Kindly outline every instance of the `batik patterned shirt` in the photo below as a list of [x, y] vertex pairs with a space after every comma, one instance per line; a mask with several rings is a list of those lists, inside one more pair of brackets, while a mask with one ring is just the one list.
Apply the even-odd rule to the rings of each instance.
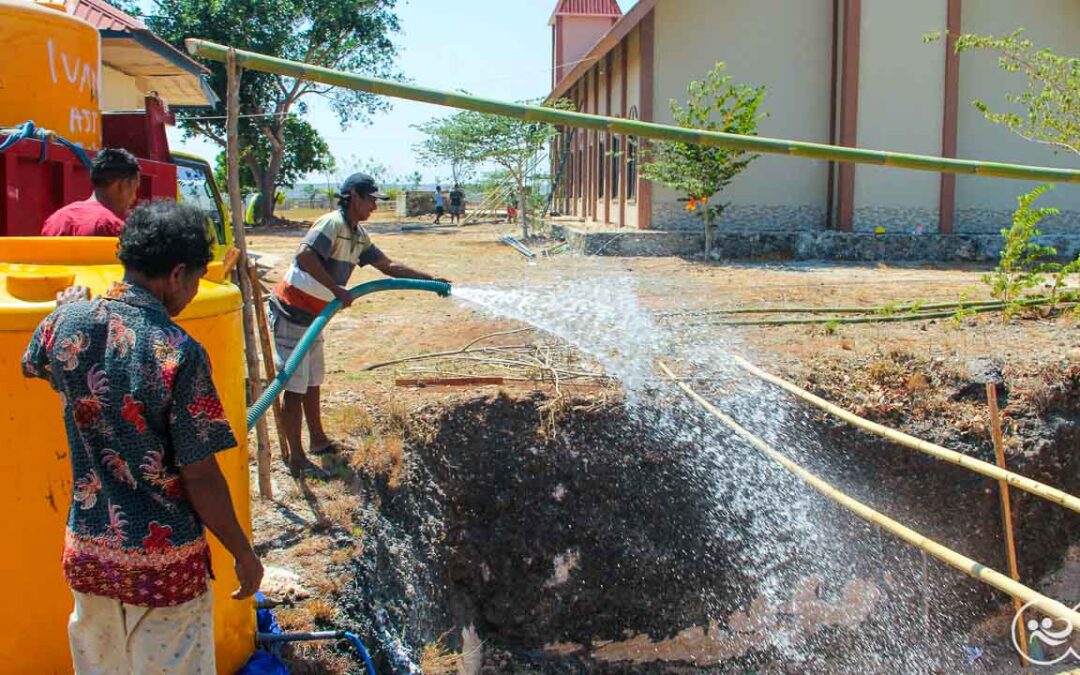
[[64, 574], [75, 591], [116, 599], [128, 604], [152, 607], [175, 606], [199, 597], [208, 590], [209, 554], [202, 524], [184, 494], [178, 469], [237, 445], [211, 378], [210, 362], [203, 348], [170, 319], [163, 305], [148, 291], [135, 285], [115, 284], [102, 298], [60, 306], [39, 324], [22, 359], [24, 375], [48, 379], [61, 398], [73, 476], [73, 497], [69, 512], [63, 557]]
[[[350, 226], [340, 210], [321, 216], [312, 226], [303, 239], [302, 246], [314, 251], [335, 283], [345, 286], [355, 267], [374, 263], [385, 255], [373, 243], [362, 225]], [[284, 276], [275, 288], [271, 303], [278, 314], [294, 324], [309, 326], [324, 308], [335, 299], [333, 292], [299, 266], [295, 259]]]

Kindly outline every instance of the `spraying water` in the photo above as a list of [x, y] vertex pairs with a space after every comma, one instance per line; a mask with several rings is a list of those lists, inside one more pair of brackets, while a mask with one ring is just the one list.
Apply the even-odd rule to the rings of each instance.
[[[481, 639], [504, 637], [509, 645], [578, 640], [589, 647], [587, 670], [570, 663], [563, 672], [608, 672], [602, 664], [636, 663], [635, 672], [658, 673], [676, 662], [721, 669], [797, 668], [801, 672], [929, 672], [941, 668], [940, 654], [961, 652], [956, 632], [948, 625], [965, 611], [954, 580], [811, 490], [779, 465], [738, 439], [656, 373], [657, 360], [668, 363], [716, 406], [814, 472], [836, 481], [867, 463], [857, 448], [839, 453], [820, 423], [773, 388], [748, 377], [731, 363], [730, 354], [746, 349], [731, 335], [666, 323], [650, 314], [633, 279], [618, 273], [546, 283], [454, 288], [453, 297], [474, 311], [527, 324], [576, 348], [622, 385], [622, 405], [540, 436], [530, 406], [506, 397], [478, 397], [440, 417], [440, 435], [417, 454], [417, 477], [410, 495], [386, 493], [381, 506], [371, 510], [371, 551], [362, 559], [346, 611], [381, 641], [385, 656], [404, 672], [414, 668], [407, 655], [451, 627], [479, 626]], [[485, 666], [509, 673], [522, 661]], [[954, 593], [931, 600], [928, 587]], [[882, 496], [871, 479], [868, 501]]]
[[[607, 372], [621, 382], [631, 414], [645, 422], [654, 438], [701, 447], [694, 470], [699, 479], [709, 481], [716, 498], [710, 510], [716, 526], [713, 535], [726, 541], [737, 558], [722, 563], [738, 567], [753, 586], [744, 592], [743, 602], [764, 598], [765, 606], [791, 610], [799, 596], [836, 598], [860, 582], [866, 614], [859, 620], [916, 634], [932, 642], [929, 619], [912, 616], [905, 610], [891, 610], [882, 603], [886, 591], [879, 579], [866, 580], [865, 545], [853, 545], [846, 534], [835, 532], [839, 509], [817, 495], [777, 464], [732, 438], [725, 428], [671, 391], [656, 375], [655, 362], [661, 358], [695, 377], [695, 388], [706, 393], [713, 402], [774, 446], [796, 449], [812, 471], [821, 458], [819, 434], [808, 414], [793, 407], [777, 389], [747, 378], [727, 357], [739, 345], [732, 339], [660, 325], [641, 304], [632, 278], [617, 275], [535, 285], [454, 288], [454, 297], [481, 312], [522, 321], [563, 340], [597, 360]], [[767, 650], [782, 656], [785, 662], [797, 663], [808, 657], [808, 641], [816, 628], [795, 622], [776, 621], [767, 632]], [[917, 673], [935, 667], [937, 661], [925, 650], [884, 660]], [[854, 649], [866, 651], [864, 666], [881, 666], [880, 645], [869, 639], [864, 642], [856, 630]], [[917, 595], [919, 577], [894, 585], [894, 593]], [[874, 540], [884, 563], [884, 548], [878, 535]]]

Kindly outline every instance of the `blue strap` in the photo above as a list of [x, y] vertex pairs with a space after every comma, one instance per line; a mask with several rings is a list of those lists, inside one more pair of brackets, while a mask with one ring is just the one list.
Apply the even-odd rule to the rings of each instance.
[[39, 140], [42, 144], [38, 162], [42, 163], [46, 160], [48, 143], [52, 140], [69, 149], [79, 160], [88, 171], [92, 168], [89, 157], [81, 147], [51, 131], [43, 128], [37, 128], [32, 120], [29, 120], [11, 129], [0, 129], [0, 133], [7, 133], [7, 137], [0, 143], [0, 154], [20, 141], [26, 139]]

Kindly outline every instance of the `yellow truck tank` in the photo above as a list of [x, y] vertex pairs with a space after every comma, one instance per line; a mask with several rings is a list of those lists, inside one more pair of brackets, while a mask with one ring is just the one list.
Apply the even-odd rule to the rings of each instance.
[[100, 86], [101, 82], [100, 38], [97, 30], [88, 23], [53, 7], [22, 0], [0, 0], [0, 127], [11, 127], [30, 120], [89, 150], [98, 150], [101, 146]]
[[[71, 673], [66, 626], [73, 602], [60, 567], [67, 512], [71, 497], [72, 481], [60, 399], [45, 381], [22, 377], [20, 358], [37, 324], [54, 308], [55, 293], [72, 284], [88, 286], [96, 297], [123, 275], [116, 254], [116, 238], [0, 238], [0, 483], [0, 538], [7, 552], [0, 559], [0, 578], [5, 582], [0, 598], [0, 673]], [[250, 500], [245, 420], [245, 379], [240, 292], [234, 285], [222, 282], [221, 263], [212, 263], [194, 301], [176, 321], [206, 348], [212, 361], [214, 381], [240, 446], [217, 455], [242, 524], [250, 531]], [[215, 626], [219, 673], [235, 673], [254, 650], [255, 613], [252, 601], [233, 601], [229, 595], [237, 586], [231, 556], [210, 536], [214, 570]]]

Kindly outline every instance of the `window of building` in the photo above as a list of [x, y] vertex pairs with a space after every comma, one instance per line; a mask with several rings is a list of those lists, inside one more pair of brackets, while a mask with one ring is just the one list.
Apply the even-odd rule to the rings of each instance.
[[[628, 200], [632, 200], [636, 198], [637, 176], [637, 155], [638, 139], [634, 136], [626, 136], [626, 164], [627, 162], [626, 196]], [[631, 120], [638, 120], [638, 110], [636, 106], [631, 106], [626, 117]]]
[[602, 198], [605, 194], [605, 169], [607, 161], [607, 157], [605, 153], [605, 145], [602, 140], [598, 142], [597, 169], [597, 196]]
[[620, 197], [620, 162], [623, 160], [620, 152], [620, 137], [615, 135], [612, 139], [611, 160], [611, 195], [616, 198]]

